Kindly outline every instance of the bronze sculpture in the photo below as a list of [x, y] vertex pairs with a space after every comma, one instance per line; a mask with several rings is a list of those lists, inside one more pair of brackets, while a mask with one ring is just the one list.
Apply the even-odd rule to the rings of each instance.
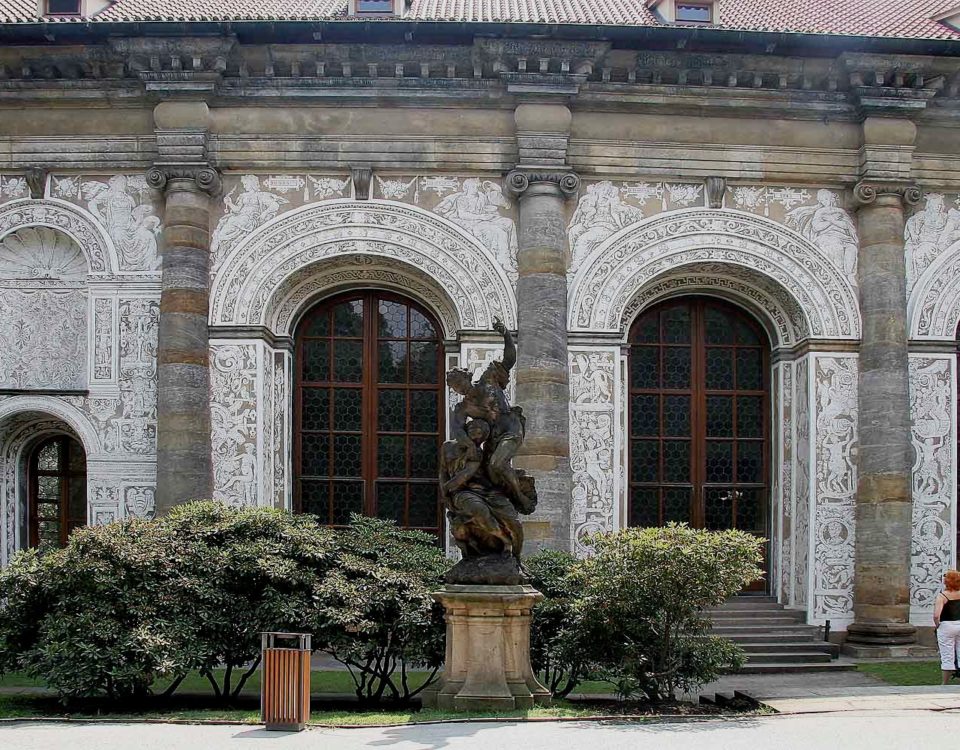
[[512, 466], [512, 460], [524, 439], [525, 421], [520, 407], [510, 405], [505, 392], [509, 382], [509, 373], [516, 361], [516, 349], [512, 336], [500, 320], [495, 320], [494, 329], [505, 339], [503, 360], [491, 363], [475, 384], [469, 371], [458, 369], [447, 372], [447, 384], [464, 398], [454, 409], [451, 430], [454, 439], [443, 444], [441, 452], [441, 486], [454, 539], [462, 554], [462, 560], [447, 573], [447, 583], [466, 584], [518, 585], [524, 582], [520, 559], [524, 533], [519, 514], [529, 515], [536, 509], [537, 501], [534, 479]]

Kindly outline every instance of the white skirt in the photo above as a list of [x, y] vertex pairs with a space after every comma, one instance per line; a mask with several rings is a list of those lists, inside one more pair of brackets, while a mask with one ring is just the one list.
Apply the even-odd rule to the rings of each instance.
[[942, 621], [936, 631], [938, 644], [941, 658], [941, 669], [944, 671], [952, 671], [956, 668], [955, 666], [958, 655], [960, 655], [960, 621]]

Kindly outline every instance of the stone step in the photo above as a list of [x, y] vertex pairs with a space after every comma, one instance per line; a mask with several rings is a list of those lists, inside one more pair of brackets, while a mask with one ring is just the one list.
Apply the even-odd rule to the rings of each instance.
[[750, 609], [768, 607], [782, 608], [783, 605], [779, 604], [774, 597], [740, 597], [734, 599], [728, 600], [721, 605], [710, 608], [716, 610], [731, 610], [743, 608]]
[[781, 643], [749, 642], [735, 642], [752, 660], [753, 654], [800, 653], [818, 652], [826, 654], [832, 657], [839, 655], [839, 645], [820, 641], [793, 641]]
[[781, 613], [761, 616], [725, 616], [715, 617], [711, 620], [715, 626], [726, 627], [774, 626], [775, 625], [794, 625], [803, 624], [801, 617]]
[[748, 659], [748, 665], [775, 664], [780, 663], [784, 664], [793, 663], [828, 663], [832, 661], [832, 655], [828, 652], [807, 650], [786, 653], [782, 652], [758, 652], [750, 653]]
[[738, 674], [755, 674], [759, 675], [766, 674], [789, 673], [820, 672], [831, 672], [852, 671], [856, 669], [856, 664], [852, 662], [829, 661], [825, 662], [782, 662], [760, 663], [749, 663], [739, 670]]
[[810, 631], [785, 632], [762, 630], [758, 632], [743, 632], [738, 630], [730, 633], [718, 633], [714, 630], [714, 635], [720, 635], [742, 646], [746, 644], [785, 644], [823, 642], [815, 631], [811, 629]]

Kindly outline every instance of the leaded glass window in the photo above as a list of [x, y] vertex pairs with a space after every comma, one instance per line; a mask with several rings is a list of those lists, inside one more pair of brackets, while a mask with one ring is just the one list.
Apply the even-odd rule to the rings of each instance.
[[85, 525], [87, 520], [86, 467], [85, 453], [77, 440], [67, 436], [59, 436], [42, 441], [32, 452], [29, 465], [29, 508], [28, 517], [30, 546], [45, 550], [53, 549], [64, 546], [72, 529]]

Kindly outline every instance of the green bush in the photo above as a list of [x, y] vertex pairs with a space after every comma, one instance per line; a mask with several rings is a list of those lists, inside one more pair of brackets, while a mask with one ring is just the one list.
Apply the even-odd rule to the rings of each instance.
[[531, 663], [542, 682], [558, 698], [566, 697], [584, 678], [586, 652], [582, 631], [577, 624], [574, 604], [577, 592], [568, 578], [578, 559], [566, 552], [544, 549], [524, 559], [524, 569], [532, 585], [546, 597], [533, 608], [531, 631]]
[[[347, 666], [354, 680], [357, 697], [366, 704], [386, 700], [399, 704], [405, 703], [435, 681], [444, 658], [445, 630], [442, 608], [429, 594], [443, 584], [443, 577], [450, 564], [432, 537], [420, 532], [399, 530], [392, 523], [354, 515], [350, 526], [338, 533], [338, 566], [320, 582], [316, 592], [317, 605], [314, 611], [313, 629], [321, 649]], [[409, 684], [408, 673], [411, 668], [430, 670], [429, 678], [413, 690]]]
[[356, 518], [349, 529], [335, 531], [319, 526], [314, 518], [261, 508], [233, 509], [218, 503], [190, 503], [153, 522], [133, 520], [75, 531], [66, 548], [40, 556], [34, 551], [22, 552], [0, 576], [0, 671], [18, 670], [43, 680], [64, 699], [101, 696], [125, 700], [147, 696], [156, 680], [170, 681], [165, 694], [172, 694], [186, 674], [195, 670], [206, 676], [215, 694], [226, 701], [236, 697], [259, 663], [262, 631], [314, 632], [314, 648], [329, 652], [349, 666], [357, 679], [357, 693], [372, 703], [384, 697], [400, 701], [412, 697], [405, 678], [410, 664], [437, 669], [443, 657], [443, 621], [427, 592], [441, 580], [447, 563], [430, 536], [398, 530], [385, 522]]
[[663, 528], [632, 528], [608, 535], [596, 535], [591, 541], [596, 554], [579, 562], [573, 569], [568, 583], [576, 593], [574, 616], [584, 649], [582, 656], [600, 678], [615, 683], [622, 696], [639, 694], [654, 702], [670, 698], [677, 689], [688, 690], [717, 678], [724, 671], [742, 665], [742, 651], [729, 641], [709, 635], [710, 621], [702, 616], [702, 608], [718, 605], [761, 575], [761, 539], [739, 531], [710, 532], [673, 524]]

